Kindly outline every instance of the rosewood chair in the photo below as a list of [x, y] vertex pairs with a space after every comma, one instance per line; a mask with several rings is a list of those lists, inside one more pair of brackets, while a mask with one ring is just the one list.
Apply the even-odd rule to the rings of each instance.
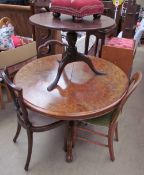
[[63, 121], [48, 118], [41, 115], [34, 115], [37, 114], [31, 111], [28, 111], [24, 103], [23, 96], [23, 90], [20, 88], [15, 86], [9, 78], [8, 75], [7, 71], [1, 71], [2, 77], [5, 83], [9, 89], [14, 103], [17, 115], [17, 122], [18, 120], [17, 126], [17, 130], [13, 140], [14, 142], [15, 143], [18, 137], [22, 126], [25, 130], [26, 129], [28, 140], [28, 151], [26, 163], [24, 168], [27, 172], [28, 170], [32, 152], [33, 140], [33, 133], [36, 132], [42, 132], [47, 131], [51, 129], [55, 128], [63, 124]]
[[[128, 98], [136, 88], [140, 82], [142, 78], [142, 73], [140, 72], [138, 72], [134, 74], [130, 81], [129, 86], [125, 94], [119, 104], [115, 106], [115, 108], [110, 112], [109, 113], [99, 117], [91, 119], [86, 120], [85, 122], [88, 124], [93, 125], [105, 126], [108, 128], [108, 132], [106, 133], [99, 132], [97, 131], [93, 131], [92, 129], [86, 128], [87, 125], [84, 128], [80, 123], [76, 128], [76, 130], [74, 136], [75, 140], [74, 138], [74, 143], [76, 138], [77, 139], [101, 146], [107, 147], [109, 150], [110, 158], [113, 162], [115, 160], [113, 144], [114, 135], [115, 133], [116, 141], [118, 141], [118, 122], [120, 117], [120, 113], [122, 112], [123, 107], [126, 102]], [[78, 135], [78, 131], [82, 131], [82, 132], [101, 136], [107, 138], [108, 142], [107, 144], [104, 144], [100, 142], [90, 140], [85, 137], [81, 136]]]

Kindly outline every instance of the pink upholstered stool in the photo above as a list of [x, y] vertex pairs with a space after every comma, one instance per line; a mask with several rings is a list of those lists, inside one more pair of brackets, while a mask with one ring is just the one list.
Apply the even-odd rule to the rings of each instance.
[[92, 15], [94, 16], [94, 18], [100, 17], [104, 10], [104, 6], [102, 0], [52, 0], [51, 4], [51, 8], [50, 9], [54, 14], [55, 17], [59, 17], [61, 13], [62, 14], [65, 14], [70, 15], [77, 18], [81, 18], [85, 16]]
[[133, 39], [121, 38], [117, 38], [113, 37], [103, 46], [102, 51], [102, 58], [107, 60], [113, 63], [119, 67], [129, 76], [130, 76], [133, 62], [134, 57], [135, 53], [135, 41]]

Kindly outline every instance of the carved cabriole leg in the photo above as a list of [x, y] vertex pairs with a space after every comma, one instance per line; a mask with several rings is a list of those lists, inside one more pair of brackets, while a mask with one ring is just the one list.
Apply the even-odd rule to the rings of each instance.
[[18, 137], [21, 130], [21, 126], [18, 122], [17, 129], [16, 133], [13, 139], [14, 144], [15, 143]]
[[28, 141], [28, 151], [27, 158], [25, 166], [25, 170], [28, 171], [28, 169], [31, 157], [33, 144], [33, 133], [28, 127], [27, 131]]

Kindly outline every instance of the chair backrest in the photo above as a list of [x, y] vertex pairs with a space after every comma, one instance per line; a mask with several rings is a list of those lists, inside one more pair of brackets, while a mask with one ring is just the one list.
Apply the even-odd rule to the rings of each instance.
[[129, 84], [128, 88], [125, 94], [122, 99], [116, 107], [115, 112], [114, 111], [111, 123], [112, 124], [116, 123], [118, 120], [120, 115], [119, 115], [122, 110], [124, 105], [129, 97], [134, 91], [140, 82], [142, 78], [142, 73], [140, 72], [136, 72], [132, 77]]
[[23, 93], [22, 88], [16, 87], [12, 82], [9, 77], [7, 69], [1, 71], [1, 76], [4, 82], [7, 86], [9, 90], [13, 100], [17, 113], [17, 115], [18, 119], [26, 125], [31, 124], [28, 118], [28, 112], [24, 103], [23, 97]]

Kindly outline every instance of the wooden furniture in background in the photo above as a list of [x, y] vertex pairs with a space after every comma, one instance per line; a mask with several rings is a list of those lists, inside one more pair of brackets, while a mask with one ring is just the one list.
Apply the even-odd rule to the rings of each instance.
[[[109, 37], [109, 38], [113, 36], [116, 36], [118, 33], [120, 29], [120, 20], [121, 10], [121, 6], [119, 6], [118, 9], [115, 21], [115, 25], [114, 26], [103, 30], [104, 29], [100, 30], [102, 29], [95, 31], [88, 31], [86, 32], [85, 45], [85, 49], [84, 53], [87, 55], [88, 54], [95, 56], [101, 57], [102, 49], [102, 47], [105, 43], [107, 37]], [[103, 1], [104, 5], [104, 11], [103, 15], [105, 15], [114, 19], [115, 15], [115, 7], [111, 1]], [[96, 37], [94, 45], [89, 49], [88, 50], [89, 46], [89, 42], [90, 38], [93, 34]]]
[[[116, 24], [115, 28], [110, 29], [106, 30], [101, 30], [94, 33], [87, 32], [86, 36], [85, 45], [85, 54], [95, 55], [99, 55], [99, 57], [101, 57], [102, 47], [107, 41], [107, 37], [108, 38], [115, 36], [116, 37], [122, 30], [122, 37], [127, 38], [131, 38], [131, 40], [134, 36], [137, 22], [140, 9], [140, 5], [136, 4], [136, 1], [134, 0], [127, 0], [129, 1], [125, 1], [124, 5], [121, 5], [118, 8], [117, 14], [116, 17]], [[104, 15], [114, 18], [115, 10], [115, 6], [114, 6], [112, 1], [103, 1], [105, 9], [104, 14]], [[89, 40], [89, 39], [91, 35], [92, 35], [96, 36], [96, 40], [94, 45], [88, 50]], [[120, 12], [125, 8], [125, 12]], [[124, 6], [124, 8], [122, 7]]]
[[136, 26], [138, 19], [140, 9], [140, 5], [136, 4], [136, 0], [128, 0], [127, 5], [126, 3], [126, 8], [127, 8], [125, 16], [123, 18], [122, 30], [123, 32], [122, 37], [127, 38], [133, 38], [135, 33]]
[[135, 54], [135, 41], [133, 39], [119, 38], [113, 38], [103, 46], [102, 51], [102, 58], [109, 61], [113, 63], [119, 67], [125, 72], [128, 77], [130, 77], [132, 69], [133, 62]]
[[11, 20], [14, 27], [15, 33], [17, 35], [28, 37], [32, 37], [32, 28], [30, 24], [29, 25], [29, 20], [28, 20], [29, 18], [32, 14], [31, 7], [29, 6], [14, 5], [6, 4], [0, 4], [0, 19], [4, 17], [9, 17]]
[[23, 91], [22, 89], [15, 86], [8, 77], [8, 76], [5, 71], [2, 71], [2, 77], [10, 92], [13, 99], [14, 104], [16, 109], [18, 122], [17, 125], [17, 130], [14, 138], [13, 140], [15, 143], [17, 139], [21, 130], [21, 126], [22, 127], [25, 129], [26, 129], [28, 140], [28, 151], [27, 158], [25, 166], [25, 170], [27, 171], [29, 166], [30, 161], [32, 152], [33, 140], [33, 133], [36, 132], [42, 132], [50, 130], [55, 128], [63, 124], [63, 121], [52, 119], [49, 118], [41, 115], [37, 115], [37, 113], [32, 112], [28, 111], [24, 103], [23, 95]]
[[67, 153], [66, 156], [67, 161], [72, 161], [73, 155], [72, 156], [73, 134], [75, 121], [84, 120], [90, 118], [97, 117], [107, 113], [113, 109], [113, 107], [119, 103], [126, 91], [128, 86], [128, 79], [125, 73], [119, 68], [113, 64], [105, 60], [101, 59], [97, 59], [94, 57], [90, 57], [95, 68], [98, 70], [106, 73], [106, 75], [100, 76], [94, 74], [84, 62], [75, 62], [66, 66], [63, 72], [59, 82], [55, 89], [51, 91], [52, 92], [47, 91], [47, 86], [52, 82], [55, 77], [59, 65], [57, 61], [63, 55], [53, 55], [36, 60], [26, 65], [21, 69], [17, 73], [14, 80], [16, 86], [23, 88], [23, 95], [24, 101], [27, 107], [33, 110], [35, 110], [46, 116], [50, 116], [57, 119], [67, 121], [65, 145], [65, 149]]
[[86, 136], [80, 136], [78, 133], [75, 137], [76, 139], [84, 141], [97, 145], [107, 147], [109, 150], [110, 158], [113, 162], [115, 159], [113, 144], [114, 136], [115, 133], [116, 141], [118, 141], [118, 123], [120, 116], [120, 112], [121, 114], [124, 105], [130, 96], [136, 88], [140, 82], [142, 78], [142, 73], [140, 72], [138, 72], [134, 74], [130, 81], [129, 86], [125, 94], [121, 100], [114, 108], [112, 111], [102, 116], [99, 116], [99, 117], [87, 120], [85, 120], [86, 123], [91, 125], [95, 125], [104, 126], [108, 128], [108, 132], [106, 133], [104, 133], [100, 131], [95, 131], [95, 130], [80, 126], [76, 126], [76, 129], [75, 134], [79, 132], [77, 131], [81, 131], [89, 134], [101, 136], [107, 138], [107, 144], [102, 143], [98, 141], [94, 141], [89, 139], [89, 137], [86, 138]]
[[[63, 51], [64, 50], [62, 46], [53, 44], [51, 45], [45, 46], [46, 41], [53, 39], [54, 40], [62, 41], [61, 34], [61, 32], [56, 30], [50, 30], [50, 29], [39, 26], [32, 25], [33, 36], [35, 41], [36, 41], [37, 50], [37, 54], [38, 58], [49, 55], [62, 53]], [[31, 3], [31, 8], [32, 14], [35, 14], [49, 12], [49, 10], [50, 0], [40, 1], [41, 0], [36, 0]], [[42, 44], [44, 47], [41, 48]], [[42, 49], [39, 49], [40, 48]]]
[[[41, 1], [37, 0], [31, 4], [31, 6], [14, 5], [8, 4], [0, 4], [0, 19], [4, 17], [9, 17], [11, 20], [14, 26], [14, 30], [16, 35], [33, 38], [35, 41], [36, 39], [37, 51], [40, 44], [41, 45], [46, 40], [50, 39], [50, 38], [54, 39], [61, 40], [61, 36], [60, 32], [53, 31], [49, 30], [43, 28], [43, 29], [38, 27], [36, 28], [36, 32], [32, 27], [29, 21], [29, 17], [33, 14], [36, 13], [43, 12], [47, 11], [49, 6], [49, 2], [48, 0], [44, 1]], [[58, 46], [53, 45], [50, 49], [43, 50], [43, 52], [42, 53], [38, 52], [38, 57], [42, 57], [41, 56], [54, 54], [61, 53], [63, 52], [63, 48]], [[43, 8], [44, 7], [46, 8]]]

